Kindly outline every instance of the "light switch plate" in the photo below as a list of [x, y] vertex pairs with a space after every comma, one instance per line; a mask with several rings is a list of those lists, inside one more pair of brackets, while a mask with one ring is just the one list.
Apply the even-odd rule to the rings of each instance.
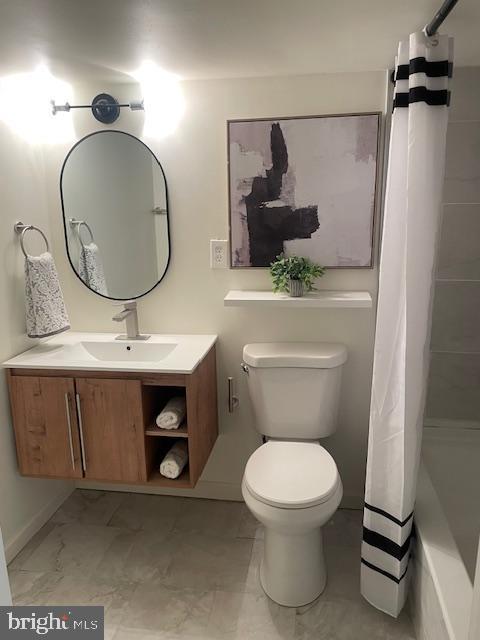
[[210, 265], [212, 269], [228, 269], [228, 240], [210, 239]]

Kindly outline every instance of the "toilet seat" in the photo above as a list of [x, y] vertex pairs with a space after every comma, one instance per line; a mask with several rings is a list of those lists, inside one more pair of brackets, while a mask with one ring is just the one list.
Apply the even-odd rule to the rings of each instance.
[[244, 483], [252, 495], [263, 503], [276, 507], [287, 509], [300, 509], [314, 506], [328, 501], [336, 493], [340, 480], [335, 462], [329, 453], [317, 443], [288, 441], [268, 441], [254, 452], [249, 459], [245, 468]]

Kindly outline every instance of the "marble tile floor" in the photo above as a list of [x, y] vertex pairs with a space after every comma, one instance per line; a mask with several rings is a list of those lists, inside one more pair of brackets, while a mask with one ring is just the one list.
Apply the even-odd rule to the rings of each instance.
[[325, 528], [325, 544], [329, 578], [326, 590], [314, 603], [297, 609], [281, 607], [266, 597], [259, 584], [258, 571], [264, 534], [243, 503], [112, 492], [76, 490], [8, 567], [14, 604], [39, 605], [95, 604], [105, 606], [106, 640], [415, 640], [407, 611], [395, 620], [371, 608], [359, 595], [359, 556], [361, 532], [361, 511], [339, 510]]

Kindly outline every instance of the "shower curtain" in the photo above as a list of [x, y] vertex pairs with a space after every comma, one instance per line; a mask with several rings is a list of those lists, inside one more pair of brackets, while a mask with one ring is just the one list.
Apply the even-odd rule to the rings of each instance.
[[408, 586], [410, 545], [423, 421], [423, 415], [429, 359], [429, 346], [436, 246], [438, 237], [443, 186], [451, 64], [452, 40], [446, 36], [428, 37], [421, 32], [410, 35], [409, 41], [399, 43], [395, 76], [394, 107], [392, 118], [382, 242], [371, 402], [361, 567], [361, 590], [364, 597], [377, 608], [395, 617], [399, 614], [406, 600]]

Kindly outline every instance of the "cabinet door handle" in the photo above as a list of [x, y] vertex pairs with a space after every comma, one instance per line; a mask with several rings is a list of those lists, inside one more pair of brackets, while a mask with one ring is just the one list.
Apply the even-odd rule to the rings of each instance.
[[76, 392], [76, 402], [78, 418], [80, 437], [80, 441], [82, 457], [82, 468], [85, 473], [87, 468], [86, 459], [84, 442], [83, 429], [83, 425], [81, 407], [81, 402], [80, 395]]
[[71, 458], [72, 466], [75, 470], [75, 462], [73, 445], [72, 430], [71, 422], [70, 407], [70, 394], [65, 392], [65, 402], [66, 414], [68, 430], [69, 443]]

